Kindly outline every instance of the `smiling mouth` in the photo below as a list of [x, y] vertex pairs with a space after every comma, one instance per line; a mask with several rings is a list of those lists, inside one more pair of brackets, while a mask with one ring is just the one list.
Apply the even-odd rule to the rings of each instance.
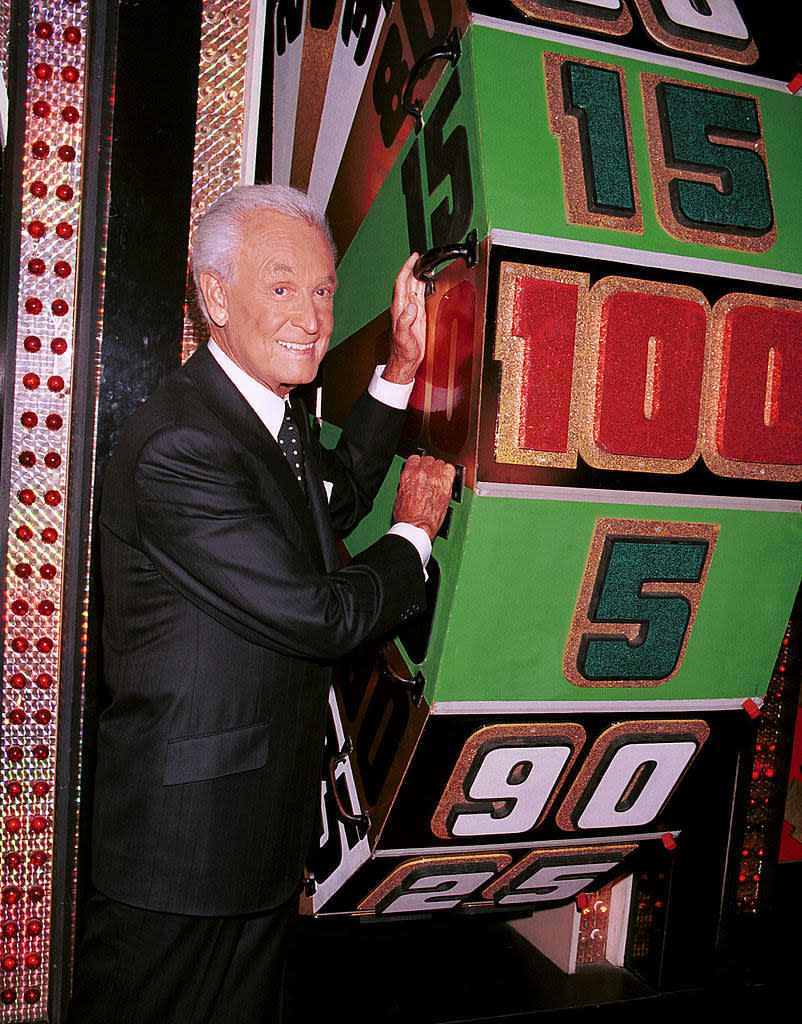
[[302, 352], [306, 352], [315, 348], [316, 342], [301, 344], [295, 344], [284, 341], [278, 341], [277, 344], [281, 347], [291, 351]]

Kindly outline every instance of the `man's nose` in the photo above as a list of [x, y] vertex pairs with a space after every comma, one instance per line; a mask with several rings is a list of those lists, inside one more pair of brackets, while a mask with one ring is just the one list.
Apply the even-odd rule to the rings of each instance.
[[319, 314], [314, 299], [313, 295], [300, 295], [298, 304], [293, 317], [293, 324], [310, 335], [319, 333]]

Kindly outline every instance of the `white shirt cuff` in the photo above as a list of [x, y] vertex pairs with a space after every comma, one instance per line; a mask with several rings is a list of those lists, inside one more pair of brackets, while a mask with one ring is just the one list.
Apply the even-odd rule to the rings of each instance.
[[386, 365], [378, 365], [368, 387], [368, 391], [374, 399], [390, 407], [402, 410], [407, 408], [408, 402], [414, 386], [414, 380], [407, 384], [399, 384], [385, 380], [381, 375]]
[[399, 522], [390, 527], [387, 533], [401, 536], [408, 540], [417, 550], [421, 560], [422, 567], [426, 572], [426, 567], [432, 551], [432, 545], [428, 535], [424, 530], [409, 523]]

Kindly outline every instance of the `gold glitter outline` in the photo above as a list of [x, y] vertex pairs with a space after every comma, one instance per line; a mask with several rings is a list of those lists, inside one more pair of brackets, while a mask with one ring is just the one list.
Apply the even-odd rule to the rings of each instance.
[[748, 45], [742, 50], [721, 44], [675, 35], [665, 30], [656, 17], [650, 0], [634, 0], [645, 29], [658, 45], [666, 47], [670, 50], [741, 65], [750, 65], [755, 63], [759, 56], [756, 44], [751, 36]]
[[[582, 854], [581, 858], [573, 862], [579, 864], [588, 863], [585, 856], [598, 856], [606, 853], [619, 854], [618, 861], [622, 861], [638, 848], [638, 844], [624, 842], [616, 844], [585, 845], [570, 847], [549, 847], [535, 849], [493, 882], [482, 893], [482, 897], [500, 906], [505, 906], [500, 900], [513, 893], [503, 892], [523, 875], [523, 881], [533, 873], [529, 869], [544, 862], [564, 860], [570, 854]], [[587, 876], [583, 885], [578, 892], [593, 882], [596, 875]], [[567, 899], [571, 897], [547, 897], [542, 902], [548, 902], [550, 898], [562, 898]], [[537, 899], [525, 900], [525, 903], [537, 903]], [[521, 901], [516, 901], [513, 905], [521, 906]], [[571, 865], [566, 863], [566, 868], [570, 869]]]
[[582, 726], [573, 722], [555, 723], [540, 723], [497, 724], [481, 728], [467, 739], [459, 755], [430, 822], [432, 833], [440, 839], [453, 840], [454, 836], [447, 826], [449, 818], [458, 806], [475, 805], [477, 813], [486, 805], [492, 807], [493, 801], [472, 799], [466, 795], [466, 785], [471, 770], [480, 755], [484, 759], [489, 744], [494, 749], [519, 745], [512, 741], [526, 739], [551, 741], [538, 744], [545, 746], [555, 746], [557, 740], [565, 740], [573, 748], [549, 796], [536, 821], [528, 831], [537, 828], [548, 813], [567, 775], [574, 765], [585, 743], [586, 733]]
[[[426, 856], [403, 862], [395, 867], [386, 878], [363, 899], [357, 907], [357, 911], [376, 913], [376, 907], [378, 903], [398, 890], [397, 896], [403, 895], [403, 882], [418, 868], [454, 865], [455, 867], [486, 864], [497, 873], [506, 869], [512, 861], [512, 855], [502, 852], [439, 856]], [[464, 896], [460, 903], [470, 898], [472, 892]]]
[[[495, 446], [495, 460], [500, 463], [575, 469], [579, 448], [579, 423], [581, 407], [583, 351], [581, 326], [587, 318], [587, 304], [590, 279], [589, 274], [525, 264], [502, 262], [499, 274], [499, 295], [497, 305], [497, 326], [493, 358], [501, 363], [501, 368]], [[520, 276], [578, 286], [577, 309], [567, 447], [564, 452], [542, 452], [519, 447], [521, 419], [520, 404], [523, 397], [524, 339], [514, 335], [512, 331], [515, 285]]]
[[[674, 522], [654, 520], [646, 521], [601, 517], [596, 520], [562, 661], [563, 676], [573, 685], [585, 688], [649, 688], [662, 685], [676, 675], [682, 665], [693, 627], [720, 530], [720, 524]], [[589, 680], [580, 674], [577, 665], [579, 646], [584, 635], [625, 637], [630, 642], [636, 638], [640, 630], [640, 623], [604, 623], [591, 620], [588, 614], [598, 575], [605, 542], [608, 536], [646, 538], [685, 538], [708, 541], [708, 548], [699, 581], [643, 581], [642, 592], [647, 596], [678, 593], [687, 599], [692, 609], [676, 665], [670, 674], [662, 679], [604, 680]]]
[[794, 483], [802, 481], [802, 466], [772, 463], [752, 463], [728, 459], [719, 454], [716, 439], [718, 428], [718, 413], [721, 403], [722, 390], [726, 390], [722, 376], [727, 332], [727, 317], [732, 310], [751, 305], [774, 310], [780, 309], [795, 313], [802, 313], [802, 301], [748, 293], [732, 292], [724, 296], [716, 302], [713, 308], [708, 330], [710, 340], [708, 346], [710, 365], [706, 373], [702, 420], [702, 452], [705, 463], [710, 470], [720, 476]]
[[[707, 326], [709, 322], [710, 304], [702, 292], [688, 285], [631, 278], [611, 274], [596, 282], [590, 290], [586, 315], [580, 324], [583, 335], [582, 390], [580, 405], [579, 451], [584, 461], [594, 468], [608, 470], [670, 474], [680, 474], [690, 469], [700, 456], [702, 449], [701, 433], [702, 408], [707, 385], [708, 345]], [[692, 454], [684, 459], [661, 458], [608, 452], [598, 447], [595, 442], [596, 410], [601, 362], [601, 341], [607, 300], [623, 292], [673, 298], [702, 305], [705, 313], [705, 332], [702, 377], [697, 415], [697, 437]]]
[[596, 17], [586, 13], [579, 13], [565, 9], [559, 10], [533, 0], [512, 0], [512, 2], [524, 16], [553, 24], [564, 25], [598, 32], [613, 36], [625, 36], [633, 29], [633, 20], [625, 0], [621, 0], [621, 9], [614, 18]]
[[[558, 139], [567, 223], [644, 234], [644, 228], [635, 157], [629, 103], [624, 69], [618, 66], [558, 53], [543, 51], [543, 61], [550, 130]], [[635, 210], [631, 215], [595, 212], [589, 209], [585, 182], [584, 163], [577, 117], [566, 112], [561, 71], [564, 64], [570, 62], [613, 72], [618, 76], [621, 93], [621, 109], [625, 127], [631, 186]]]
[[[636, 741], [654, 734], [693, 737], [697, 743], [696, 750], [679, 776], [660, 809], [651, 821], [660, 814], [687, 773], [710, 734], [709, 724], [700, 719], [681, 720], [635, 720], [616, 724], [604, 731], [596, 740], [556, 815], [556, 823], [563, 831], [572, 832], [581, 831], [572, 818], [580, 799], [591, 785], [595, 787], [599, 778], [607, 769], [607, 764], [602, 763], [617, 741], [622, 738]], [[627, 744], [616, 745], [614, 752]]]
[[[687, 243], [761, 254], [771, 250], [777, 239], [775, 208], [765, 144], [759, 98], [749, 93], [729, 91], [702, 84], [641, 71], [640, 75], [654, 207], [660, 224], [670, 236]], [[772, 209], [772, 226], [762, 235], [747, 235], [715, 229], [689, 227], [677, 220], [671, 207], [669, 184], [675, 180], [718, 184], [720, 176], [713, 171], [692, 171], [669, 168], [666, 164], [661, 121], [656, 98], [657, 87], [666, 82], [716, 94], [750, 98], [755, 100], [760, 135], [756, 142], [747, 142], [714, 133], [708, 135], [711, 142], [720, 142], [731, 148], [741, 148], [757, 153], [764, 165]]]

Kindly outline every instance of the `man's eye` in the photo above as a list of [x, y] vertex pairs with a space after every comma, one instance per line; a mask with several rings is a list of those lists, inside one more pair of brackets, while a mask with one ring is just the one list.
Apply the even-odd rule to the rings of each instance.
[[282, 286], [277, 286], [273, 288], [274, 294], [278, 296], [282, 296], [286, 294], [286, 288]]

